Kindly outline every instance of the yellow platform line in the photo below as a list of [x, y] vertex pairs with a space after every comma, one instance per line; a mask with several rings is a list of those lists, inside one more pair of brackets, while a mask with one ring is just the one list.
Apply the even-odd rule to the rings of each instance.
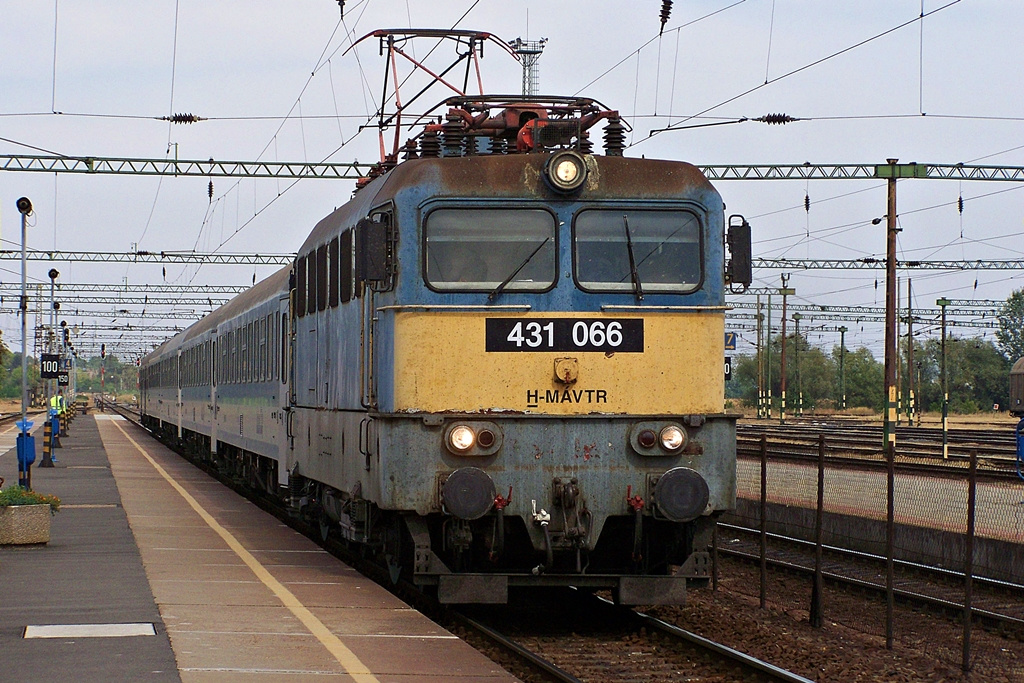
[[361, 683], [380, 683], [362, 661], [280, 582], [226, 529], [210, 514], [120, 426], [116, 420], [111, 422], [145, 458], [164, 479], [175, 489], [196, 512], [225, 542], [254, 573], [266, 587], [270, 589], [303, 625], [322, 643], [348, 674]]

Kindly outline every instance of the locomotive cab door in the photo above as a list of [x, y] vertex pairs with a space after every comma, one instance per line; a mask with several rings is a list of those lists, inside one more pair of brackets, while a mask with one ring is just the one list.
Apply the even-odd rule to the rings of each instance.
[[293, 328], [292, 347], [293, 345], [291, 381], [292, 404], [297, 407], [317, 408], [319, 367], [319, 354], [317, 308], [317, 249], [297, 258], [295, 299], [293, 308], [295, 314], [291, 321]]

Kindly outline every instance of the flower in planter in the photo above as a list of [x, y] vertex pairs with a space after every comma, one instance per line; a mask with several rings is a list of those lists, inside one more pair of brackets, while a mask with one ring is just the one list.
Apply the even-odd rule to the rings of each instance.
[[54, 495], [44, 494], [25, 489], [18, 485], [12, 485], [4, 489], [0, 490], [0, 508], [11, 506], [34, 505], [41, 505], [45, 504], [50, 506], [51, 514], [55, 514], [60, 509], [60, 499]]

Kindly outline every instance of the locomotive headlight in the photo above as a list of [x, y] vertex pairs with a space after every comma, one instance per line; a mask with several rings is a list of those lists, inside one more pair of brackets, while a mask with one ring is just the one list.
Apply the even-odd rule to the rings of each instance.
[[670, 425], [661, 430], [660, 437], [661, 444], [663, 448], [669, 451], [677, 451], [685, 445], [687, 438], [686, 433], [679, 427], [674, 425]]
[[560, 184], [570, 185], [574, 183], [580, 174], [580, 169], [574, 160], [566, 159], [562, 159], [557, 165], [555, 169], [555, 176]]
[[571, 150], [563, 150], [552, 155], [545, 165], [545, 174], [550, 184], [554, 189], [564, 192], [572, 191], [580, 187], [586, 179], [587, 170], [585, 161], [579, 153]]
[[494, 455], [500, 450], [503, 440], [502, 432], [498, 424], [488, 421], [478, 421], [466, 419], [460, 419], [445, 428], [442, 442], [445, 449], [450, 453], [457, 456], [485, 457]]
[[458, 452], [463, 452], [472, 448], [476, 440], [476, 436], [474, 432], [470, 427], [463, 425], [458, 425], [449, 431], [449, 443], [452, 449]]

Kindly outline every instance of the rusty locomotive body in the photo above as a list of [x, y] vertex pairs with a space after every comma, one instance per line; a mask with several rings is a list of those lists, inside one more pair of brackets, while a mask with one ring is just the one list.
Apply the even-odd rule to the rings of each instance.
[[[433, 125], [405, 148], [406, 160], [386, 163], [341, 207], [318, 223], [289, 266], [158, 348], [142, 364], [142, 408], [148, 427], [320, 520], [323, 530], [371, 548], [398, 574], [435, 589], [445, 602], [503, 602], [511, 586], [569, 585], [612, 589], [625, 604], [680, 603], [688, 582], [704, 583], [710, 574], [707, 549], [716, 516], [735, 505], [735, 417], [724, 413], [724, 288], [749, 280], [749, 225], [730, 218], [728, 236], [722, 198], [696, 167], [683, 162], [626, 158], [618, 115], [582, 99], [460, 98], [452, 101], [446, 122]], [[604, 121], [605, 155], [593, 154], [588, 130]]]

